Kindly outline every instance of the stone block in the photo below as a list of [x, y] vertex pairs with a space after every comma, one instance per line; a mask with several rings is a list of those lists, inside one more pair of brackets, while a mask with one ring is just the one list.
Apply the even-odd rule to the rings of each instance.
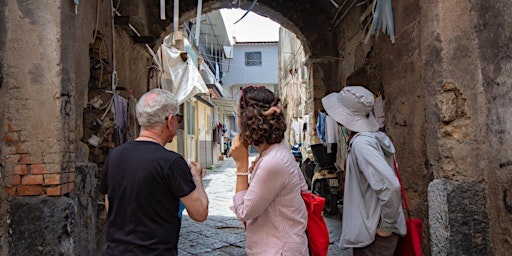
[[74, 242], [71, 233], [75, 227], [74, 223], [76, 214], [75, 205], [71, 199], [64, 197], [53, 197], [40, 196], [36, 197], [20, 197], [14, 198], [11, 204], [12, 214], [12, 219], [10, 223], [10, 228], [12, 231], [10, 242], [10, 255], [76, 255], [73, 249]]
[[428, 189], [429, 217], [432, 255], [492, 255], [491, 247], [489, 238], [490, 234], [489, 217], [487, 211], [487, 202], [485, 186], [474, 182], [466, 181], [456, 181], [445, 179], [437, 179], [430, 183]]

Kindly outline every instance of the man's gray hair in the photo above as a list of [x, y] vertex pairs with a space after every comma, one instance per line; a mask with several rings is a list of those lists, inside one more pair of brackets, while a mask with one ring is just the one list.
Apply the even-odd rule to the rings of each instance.
[[142, 96], [139, 100], [136, 105], [136, 115], [138, 122], [142, 127], [149, 128], [154, 128], [159, 126], [165, 123], [166, 117], [172, 114], [177, 114], [179, 109], [178, 102], [177, 98], [170, 92], [166, 90], [160, 89], [153, 89]]

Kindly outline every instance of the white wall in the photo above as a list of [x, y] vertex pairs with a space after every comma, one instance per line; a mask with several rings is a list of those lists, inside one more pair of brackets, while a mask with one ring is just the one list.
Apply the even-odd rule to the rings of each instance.
[[[222, 79], [224, 90], [229, 94], [225, 96], [233, 98], [233, 92], [239, 91], [239, 88], [247, 85], [266, 85], [273, 86], [278, 84], [278, 42], [272, 43], [260, 43], [238, 43], [233, 46], [233, 59], [224, 59], [223, 66], [224, 75]], [[262, 66], [245, 66], [245, 52], [258, 52], [259, 50], [262, 54]]]

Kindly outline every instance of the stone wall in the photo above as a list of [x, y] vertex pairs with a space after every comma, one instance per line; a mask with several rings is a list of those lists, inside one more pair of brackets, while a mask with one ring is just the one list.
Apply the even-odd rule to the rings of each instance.
[[[512, 215], [507, 209], [509, 202], [506, 193], [511, 185], [510, 169], [507, 165], [511, 147], [509, 138], [511, 123], [505, 120], [510, 116], [510, 98], [503, 97], [510, 86], [509, 70], [502, 68], [510, 65], [510, 52], [506, 29], [510, 23], [509, 19], [496, 19], [511, 14], [512, 4], [507, 1], [489, 4], [485, 1], [470, 2], [462, 1], [449, 2], [443, 1], [420, 1], [422, 27], [420, 49], [422, 49], [423, 74], [422, 83], [432, 100], [427, 101], [426, 115], [428, 164], [433, 171], [435, 180], [431, 184], [429, 190], [429, 208], [435, 212], [434, 205], [443, 205], [447, 211], [443, 214], [431, 214], [432, 252], [441, 255], [463, 254], [506, 255], [512, 247], [511, 238]], [[439, 228], [440, 223], [447, 225]], [[478, 203], [478, 207], [471, 206]]]
[[[496, 95], [504, 95], [503, 90], [510, 81], [506, 77], [507, 70], [500, 70], [496, 67], [509, 66], [508, 61], [498, 64], [493, 61], [485, 65], [481, 64], [494, 58], [497, 48], [507, 53], [507, 37], [499, 37], [487, 27], [494, 27], [501, 32], [507, 21], [495, 21], [489, 17], [507, 16], [503, 13], [510, 12], [510, 4], [503, 4], [499, 10], [482, 3], [431, 1], [413, 1], [393, 4], [396, 42], [392, 45], [386, 35], [381, 34], [378, 39], [370, 40], [371, 48], [367, 48], [353, 37], [362, 37], [355, 32], [362, 11], [347, 15], [340, 32], [343, 58], [342, 76], [347, 77], [346, 84], [366, 83], [374, 93], [382, 85], [386, 101], [386, 130], [395, 143], [404, 185], [414, 214], [424, 220], [424, 253], [439, 255], [491, 253], [502, 256], [510, 245], [510, 218], [507, 207], [510, 203], [507, 193], [510, 179], [506, 157], [510, 150], [509, 142], [505, 139], [491, 146], [486, 138], [505, 138], [510, 126], [504, 117], [510, 115], [507, 98], [500, 99], [502, 104], [493, 105], [486, 102], [496, 102]], [[486, 207], [474, 207], [466, 200], [473, 200]], [[496, 151], [490, 149], [497, 145], [505, 148]], [[501, 159], [496, 163], [490, 163], [490, 159]], [[495, 130], [499, 136], [486, 133]], [[488, 195], [501, 200], [488, 200]], [[428, 183], [433, 180], [429, 190]], [[500, 35], [508, 34], [504, 31]], [[498, 156], [493, 152], [500, 152]]]
[[481, 1], [473, 3], [468, 7], [471, 15], [470, 24], [476, 35], [479, 64], [481, 75], [481, 89], [477, 91], [479, 96], [484, 98], [476, 105], [480, 109], [482, 117], [485, 121], [476, 130], [476, 136], [480, 137], [483, 145], [478, 148], [479, 161], [474, 166], [476, 176], [483, 176], [487, 178], [486, 186], [488, 198], [487, 204], [491, 229], [492, 255], [508, 255], [512, 249], [512, 118], [512, 95], [511, 91], [512, 85], [512, 49], [510, 45], [512, 38], [512, 2], [503, 0], [495, 2]]
[[[0, 255], [48, 254], [75, 255], [94, 255], [102, 243], [99, 238], [99, 247], [94, 246], [98, 237], [104, 236], [101, 226], [97, 229], [96, 221], [98, 200], [96, 189], [98, 178], [96, 165], [88, 161], [90, 149], [83, 139], [83, 134], [89, 123], [84, 123], [83, 112], [88, 107], [90, 86], [90, 61], [89, 50], [95, 36], [103, 36], [105, 45], [109, 53], [106, 58], [112, 61], [113, 43], [110, 1], [81, 1], [75, 10], [74, 1], [0, 1], [0, 102], [0, 135], [2, 139], [0, 147], [0, 169], [4, 189], [0, 191]], [[148, 78], [148, 68], [151, 58], [144, 46], [134, 44], [127, 26], [118, 28], [115, 49], [130, 52], [120, 62], [121, 67], [119, 80], [138, 97], [145, 91]], [[123, 95], [128, 98], [128, 89]]]

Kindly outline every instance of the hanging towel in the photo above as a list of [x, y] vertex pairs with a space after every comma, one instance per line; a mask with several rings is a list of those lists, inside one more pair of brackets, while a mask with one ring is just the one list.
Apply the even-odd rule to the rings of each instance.
[[317, 131], [317, 137], [320, 139], [321, 143], [325, 143], [326, 142], [325, 133], [325, 120], [326, 114], [322, 112], [319, 112], [318, 115], [317, 123], [316, 127]]
[[326, 143], [338, 143], [338, 136], [339, 138], [338, 129], [338, 123], [333, 118], [328, 115], [326, 115], [325, 120], [325, 133]]
[[114, 116], [115, 129], [114, 138], [114, 142], [116, 146], [123, 144], [127, 139], [127, 125], [128, 121], [127, 114], [128, 100], [117, 94], [114, 94], [114, 103], [111, 107], [111, 111]]

